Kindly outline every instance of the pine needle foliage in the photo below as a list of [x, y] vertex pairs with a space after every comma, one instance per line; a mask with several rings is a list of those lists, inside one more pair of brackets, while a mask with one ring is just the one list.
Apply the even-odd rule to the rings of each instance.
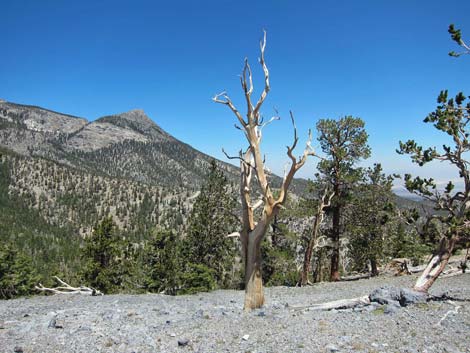
[[185, 271], [196, 268], [192, 265], [203, 265], [212, 272], [219, 287], [226, 288], [231, 287], [235, 253], [235, 246], [234, 239], [226, 236], [236, 230], [237, 220], [235, 213], [236, 201], [233, 195], [232, 188], [226, 177], [215, 161], [212, 161], [206, 181], [201, 188], [200, 193], [196, 199], [188, 222], [187, 235], [183, 242], [183, 255], [185, 263]]
[[0, 243], [0, 299], [9, 299], [21, 296], [30, 295], [35, 293], [34, 286], [39, 282], [39, 277], [32, 264], [31, 258], [20, 251], [11, 243]]

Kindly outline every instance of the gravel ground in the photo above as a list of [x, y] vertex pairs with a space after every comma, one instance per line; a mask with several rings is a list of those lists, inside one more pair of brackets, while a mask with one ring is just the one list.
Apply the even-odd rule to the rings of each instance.
[[[292, 288], [278, 287], [266, 289], [266, 306], [247, 314], [242, 311], [243, 291], [219, 291], [188, 296], [173, 297], [161, 295], [113, 295], [98, 297], [75, 295], [40, 296], [0, 302], [0, 352], [179, 352], [391, 352], [470, 352], [470, 301], [436, 301], [404, 307], [371, 305], [361, 309], [322, 311], [294, 308], [333, 300], [356, 297], [368, 294], [374, 289], [385, 286], [411, 287], [416, 276], [386, 277], [342, 283], [323, 283], [305, 288]], [[438, 280], [430, 294], [439, 295], [446, 293], [460, 299], [470, 299], [470, 274]]]

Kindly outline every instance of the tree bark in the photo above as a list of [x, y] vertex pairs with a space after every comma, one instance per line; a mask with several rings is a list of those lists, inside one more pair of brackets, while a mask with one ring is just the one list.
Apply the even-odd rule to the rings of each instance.
[[[314, 229], [313, 234], [310, 240], [304, 256], [303, 268], [302, 271], [300, 285], [303, 286], [307, 285], [309, 281], [308, 279], [311, 265], [311, 259], [313, 251], [313, 249], [316, 239], [317, 235], [317, 231], [314, 226]], [[316, 220], [315, 223], [317, 223]]]
[[[332, 241], [332, 253], [331, 262], [330, 277], [330, 281], [339, 281], [340, 279], [339, 267], [340, 261], [340, 228], [340, 206], [336, 205], [333, 209], [333, 218]], [[339, 194], [335, 192], [336, 196]]]
[[[262, 307], [265, 301], [264, 297], [262, 277], [261, 267], [262, 263], [261, 252], [261, 241], [257, 241], [253, 240], [248, 242], [248, 246], [245, 259], [245, 293], [244, 310], [248, 311]], [[254, 240], [254, 237], [250, 238]]]
[[430, 288], [442, 272], [448, 263], [450, 257], [457, 239], [454, 237], [449, 238], [443, 237], [440, 242], [439, 246], [437, 250], [433, 255], [431, 259], [426, 267], [414, 285], [413, 290], [421, 292], [427, 293], [429, 288]]
[[378, 267], [377, 263], [377, 259], [373, 257], [371, 259], [370, 257], [371, 271], [371, 275], [374, 277], [379, 275]]
[[320, 249], [316, 263], [316, 267], [314, 272], [313, 275], [314, 281], [315, 283], [322, 282], [323, 280], [323, 275], [322, 273], [323, 269], [322, 265], [323, 259], [323, 254], [325, 250], [326, 249]]
[[332, 198], [335, 194], [331, 194], [328, 199], [328, 201], [325, 201], [326, 197], [328, 193], [328, 189], [326, 189], [320, 202], [318, 206], [315, 218], [312, 234], [307, 247], [304, 257], [303, 267], [301, 276], [300, 285], [303, 286], [307, 285], [309, 282], [309, 275], [311, 267], [312, 266], [311, 261], [313, 250], [317, 247], [318, 235], [320, 228], [321, 223], [323, 222], [324, 216], [324, 211], [325, 207], [329, 207]]

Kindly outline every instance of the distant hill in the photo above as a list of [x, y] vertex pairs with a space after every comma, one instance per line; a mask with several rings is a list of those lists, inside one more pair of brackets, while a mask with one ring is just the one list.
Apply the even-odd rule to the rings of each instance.
[[[121, 114], [103, 117], [92, 122], [84, 119], [38, 107], [4, 102], [0, 102], [0, 145], [24, 156], [31, 157], [41, 157], [95, 174], [117, 177], [165, 187], [181, 186], [191, 189], [198, 188], [212, 158], [179, 141], [164, 131], [141, 110], [134, 110]], [[236, 178], [237, 168], [229, 164], [218, 161], [231, 179]]]
[[[93, 224], [106, 215], [113, 215], [121, 228], [135, 233], [152, 225], [166, 225], [177, 229], [182, 226], [191, 207], [192, 195], [199, 190], [213, 158], [176, 139], [160, 127], [141, 110], [132, 110], [128, 112], [103, 117], [91, 122], [86, 119], [35, 106], [0, 101], [0, 145], [3, 149], [2, 161], [8, 165], [11, 177], [10, 192], [19, 195], [33, 208], [38, 209], [48, 221], [59, 226], [72, 226], [82, 234], [89, 232]], [[239, 168], [221, 161], [217, 161], [237, 191], [239, 178]], [[291, 190], [300, 194], [306, 189], [306, 180], [296, 179]], [[272, 176], [273, 187], [279, 187], [282, 178]]]
[[[166, 132], [147, 116], [143, 110], [133, 110], [121, 114], [106, 116], [91, 122], [85, 119], [34, 106], [24, 105], [0, 101], [0, 145], [21, 155], [29, 157], [39, 157], [95, 174], [126, 179], [164, 187], [183, 187], [190, 190], [196, 190], [200, 185], [213, 158], [178, 140]], [[230, 180], [238, 183], [238, 168], [222, 161], [217, 161]], [[300, 179], [293, 182], [292, 191], [302, 192], [307, 183]], [[279, 186], [281, 181], [280, 177], [272, 176], [273, 186]]]

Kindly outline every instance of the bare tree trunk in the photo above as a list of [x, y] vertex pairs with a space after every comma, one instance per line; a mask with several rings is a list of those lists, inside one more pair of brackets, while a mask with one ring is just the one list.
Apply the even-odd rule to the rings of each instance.
[[323, 271], [322, 265], [324, 249], [320, 249], [316, 263], [316, 266], [313, 274], [313, 278], [315, 283], [321, 282], [323, 278], [322, 275], [322, 269]]
[[249, 311], [263, 306], [265, 300], [264, 297], [262, 277], [261, 267], [262, 263], [261, 254], [261, 242], [251, 241], [248, 245], [245, 260], [245, 293], [244, 310]]
[[313, 233], [305, 253], [304, 258], [303, 267], [301, 277], [300, 285], [303, 286], [307, 285], [310, 281], [308, 280], [311, 264], [311, 259], [313, 251], [314, 245], [316, 241], [318, 230], [316, 226], [317, 222], [315, 219], [315, 223]]
[[340, 208], [337, 204], [333, 209], [333, 218], [332, 241], [332, 251], [330, 275], [330, 281], [339, 281], [340, 279], [339, 267], [340, 261], [340, 229]]
[[314, 224], [312, 234], [307, 247], [304, 257], [303, 268], [301, 276], [300, 285], [303, 286], [307, 285], [309, 282], [309, 276], [311, 265], [311, 260], [313, 251], [318, 245], [318, 235], [320, 228], [321, 223], [323, 222], [324, 216], [324, 211], [325, 207], [329, 207], [332, 198], [334, 194], [330, 195], [327, 202], [324, 202], [328, 192], [328, 189], [326, 189], [321, 200], [316, 212]]
[[442, 272], [446, 266], [448, 262], [452, 252], [457, 239], [453, 236], [450, 240], [446, 237], [442, 237], [440, 242], [439, 247], [431, 259], [423, 272], [417, 280], [413, 288], [416, 291], [423, 292], [427, 293], [428, 290], [436, 280]]
[[377, 259], [375, 257], [371, 257], [373, 258], [370, 258], [371, 270], [371, 275], [374, 277], [379, 275], [378, 267], [377, 263]]

